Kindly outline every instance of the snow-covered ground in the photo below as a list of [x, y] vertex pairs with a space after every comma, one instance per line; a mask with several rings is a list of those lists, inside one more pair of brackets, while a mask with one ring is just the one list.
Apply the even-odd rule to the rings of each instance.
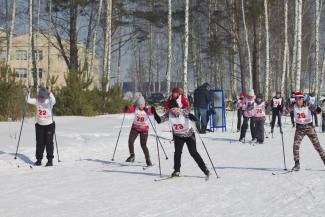
[[[181, 174], [187, 177], [157, 182], [153, 181], [159, 177], [158, 162], [154, 132], [150, 131], [148, 144], [154, 167], [143, 171], [144, 158], [138, 139], [135, 146], [137, 162], [130, 166], [123, 162], [128, 156], [127, 140], [133, 115], [127, 115], [115, 157], [115, 163], [111, 160], [123, 115], [110, 115], [95, 117], [56, 117], [59, 152], [62, 162], [51, 168], [39, 167], [29, 168], [28, 164], [35, 160], [34, 154], [35, 148], [34, 119], [27, 119], [24, 125], [18, 159], [13, 160], [19, 132], [20, 122], [0, 122], [0, 217], [129, 217], [163, 217], [167, 216], [180, 217], [236, 217], [306, 217], [325, 217], [325, 167], [308, 139], [304, 139], [301, 148], [301, 171], [284, 175], [272, 175], [272, 172], [281, 172], [283, 165], [281, 138], [278, 127], [273, 139], [269, 136], [264, 145], [253, 146], [248, 143], [244, 144], [237, 142], [239, 135], [229, 131], [225, 133], [220, 132], [210, 133], [202, 136], [221, 179], [217, 179], [212, 175], [209, 181], [205, 181], [202, 173], [190, 156], [185, 146], [183, 152]], [[158, 125], [158, 133], [163, 137], [162, 142], [169, 158], [165, 160], [161, 151], [162, 173], [168, 176], [173, 170], [173, 144], [169, 142], [171, 135], [167, 124]], [[294, 130], [290, 126], [288, 117], [284, 137], [288, 168], [293, 166], [292, 147]], [[201, 143], [197, 136], [197, 148], [212, 172], [212, 167]], [[325, 148], [325, 134], [319, 133], [321, 143]], [[231, 128], [232, 113], [228, 115], [228, 128]], [[245, 137], [250, 141], [250, 133]], [[267, 125], [267, 132], [271, 131]], [[43, 164], [47, 163], [45, 158]]]

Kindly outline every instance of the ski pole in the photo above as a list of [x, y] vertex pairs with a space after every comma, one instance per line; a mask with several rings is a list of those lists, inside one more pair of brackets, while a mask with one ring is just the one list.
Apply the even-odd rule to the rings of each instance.
[[284, 144], [284, 140], [283, 135], [282, 126], [280, 126], [282, 141], [282, 146], [283, 152], [284, 166], [284, 170], [287, 170], [286, 162], [285, 151]]
[[22, 120], [20, 130], [18, 141], [15, 155], [14, 159], [17, 159], [17, 156], [20, 143], [21, 135], [23, 127], [25, 117], [26, 113], [27, 106], [27, 102], [26, 98], [29, 93], [29, 92], [28, 90], [27, 94], [24, 99], [25, 100], [24, 105]]
[[114, 151], [112, 159], [113, 162], [114, 160], [114, 158], [116, 151], [120, 136], [124, 122], [126, 114], [125, 111], [124, 113], [121, 125], [118, 136]]
[[217, 178], [220, 178], [217, 172], [216, 171], [215, 167], [213, 163], [209, 153], [201, 136], [198, 132], [197, 128], [196, 127], [197, 134], [198, 134], [204, 148], [206, 152], [212, 166]]
[[161, 168], [160, 154], [158, 140], [158, 136], [156, 136], [156, 144], [158, 157], [158, 161], [159, 171], [160, 177], [162, 177]]
[[156, 139], [157, 139], [163, 151], [167, 161], [168, 159], [168, 157], [165, 151], [161, 142], [159, 138], [156, 130], [155, 127], [154, 127], [152, 122], [149, 116], [147, 115], [149, 114], [146, 114], [153, 129], [156, 135]]
[[[61, 161], [59, 155], [58, 144], [57, 142], [56, 129], [54, 131], [54, 136], [56, 147], [57, 154], [58, 158], [58, 163], [62, 162]], [[51, 111], [52, 121], [54, 124], [53, 110], [52, 105], [50, 97], [49, 100]]]

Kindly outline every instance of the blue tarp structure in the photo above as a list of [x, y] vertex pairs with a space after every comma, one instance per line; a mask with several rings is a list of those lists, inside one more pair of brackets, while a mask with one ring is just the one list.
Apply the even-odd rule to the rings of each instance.
[[224, 91], [221, 89], [211, 89], [210, 92], [212, 99], [213, 105], [208, 108], [210, 112], [209, 119], [209, 124], [208, 124], [210, 131], [214, 132], [214, 129], [222, 128], [222, 131], [225, 132], [226, 130], [226, 115], [225, 104]]

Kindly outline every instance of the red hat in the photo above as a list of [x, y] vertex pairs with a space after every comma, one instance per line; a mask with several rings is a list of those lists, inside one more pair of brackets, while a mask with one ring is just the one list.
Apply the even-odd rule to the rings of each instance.
[[296, 91], [295, 93], [295, 97], [298, 98], [304, 98], [304, 94], [300, 91]]
[[179, 93], [180, 95], [181, 91], [180, 88], [176, 87], [175, 86], [172, 90], [172, 93]]
[[240, 97], [246, 97], [246, 93], [244, 92], [243, 91], [240, 95]]

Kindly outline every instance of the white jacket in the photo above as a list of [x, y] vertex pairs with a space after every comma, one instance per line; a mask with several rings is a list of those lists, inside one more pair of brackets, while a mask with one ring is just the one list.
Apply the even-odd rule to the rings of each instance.
[[44, 126], [49, 125], [53, 123], [52, 112], [53, 107], [56, 102], [56, 100], [53, 94], [51, 92], [49, 95], [49, 99], [46, 99], [44, 103], [41, 103], [38, 99], [29, 97], [31, 96], [30, 95], [29, 93], [26, 99], [26, 101], [27, 103], [32, 104], [36, 106], [36, 122], [40, 125]]

